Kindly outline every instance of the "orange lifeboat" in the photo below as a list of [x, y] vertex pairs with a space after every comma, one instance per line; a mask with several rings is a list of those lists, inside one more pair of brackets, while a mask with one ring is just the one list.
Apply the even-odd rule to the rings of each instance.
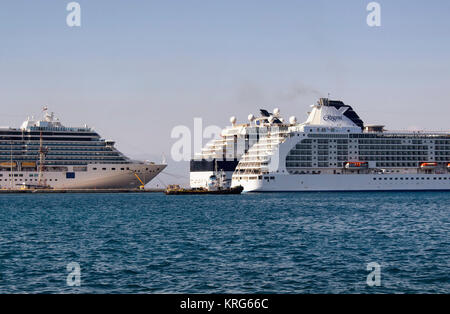
[[345, 168], [348, 169], [363, 169], [368, 168], [368, 162], [348, 162], [345, 164]]
[[22, 168], [31, 168], [29, 167], [33, 168], [36, 167], [36, 162], [22, 162]]
[[421, 169], [433, 169], [437, 167], [437, 163], [433, 162], [424, 162], [426, 163], [422, 163], [420, 166]]
[[14, 168], [17, 167], [17, 163], [15, 162], [2, 162], [1, 164], [0, 162], [0, 167]]

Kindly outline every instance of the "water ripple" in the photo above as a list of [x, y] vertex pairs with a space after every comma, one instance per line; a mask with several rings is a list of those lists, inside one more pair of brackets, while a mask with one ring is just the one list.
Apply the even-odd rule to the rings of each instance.
[[[235, 196], [186, 196], [172, 197], [161, 194], [120, 194], [0, 195], [0, 293], [289, 293], [450, 293], [450, 193], [438, 192], [392, 193], [338, 193], [258, 194]], [[381, 265], [381, 287], [368, 287], [366, 264], [374, 261]], [[81, 268], [81, 287], [72, 287], [65, 284], [68, 273], [66, 266], [71, 262], [78, 262]]]

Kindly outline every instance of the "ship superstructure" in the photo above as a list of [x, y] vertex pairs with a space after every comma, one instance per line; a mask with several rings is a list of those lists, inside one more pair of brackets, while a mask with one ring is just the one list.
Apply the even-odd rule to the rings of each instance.
[[288, 123], [273, 124], [270, 119], [265, 123], [267, 131], [246, 153], [242, 155], [232, 177], [232, 186], [242, 185], [247, 192], [282, 191], [363, 191], [386, 190], [450, 190], [450, 132], [428, 132], [386, 131], [382, 125], [366, 125], [351, 107], [342, 102], [323, 98], [313, 107], [305, 123], [297, 123], [296, 117], [291, 117]]
[[28, 118], [20, 128], [0, 128], [0, 188], [5, 189], [15, 189], [21, 186], [34, 186], [66, 189], [83, 189], [136, 188], [142, 185], [139, 178], [145, 183], [149, 182], [167, 166], [163, 164], [156, 164], [152, 162], [133, 161], [116, 149], [114, 141], [102, 139], [100, 135], [93, 129], [87, 126], [79, 127], [66, 127], [51, 113], [44, 107], [44, 118], [37, 120]]
[[212, 140], [203, 148], [201, 152], [196, 154], [190, 163], [190, 186], [193, 188], [207, 188], [210, 177], [218, 171], [223, 171], [225, 178], [224, 180], [231, 184], [232, 176], [242, 156], [248, 152], [251, 147], [267, 134], [272, 127], [283, 123], [282, 118], [278, 119], [279, 110], [275, 109], [273, 114], [264, 109], [260, 109], [260, 117], [255, 117], [252, 113], [248, 117], [248, 122], [239, 124], [234, 116], [230, 118], [231, 125], [221, 131], [220, 138]]

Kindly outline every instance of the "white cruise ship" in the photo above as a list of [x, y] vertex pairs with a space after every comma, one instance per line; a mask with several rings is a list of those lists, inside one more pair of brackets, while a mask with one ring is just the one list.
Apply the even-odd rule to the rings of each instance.
[[27, 119], [20, 128], [0, 128], [0, 189], [16, 189], [22, 187], [46, 187], [60, 189], [129, 189], [141, 187], [150, 181], [164, 169], [167, 165], [148, 162], [132, 161], [116, 149], [113, 141], [102, 139], [99, 134], [89, 127], [64, 127], [45, 107], [43, 120]]
[[232, 186], [243, 186], [245, 192], [307, 191], [355, 191], [450, 190], [450, 132], [430, 132], [386, 131], [382, 125], [365, 125], [353, 108], [340, 101], [321, 99], [313, 106], [306, 122], [298, 123], [296, 117], [291, 117], [287, 123], [283, 122], [278, 109], [261, 121], [251, 121], [245, 125], [241, 125], [241, 132], [245, 133], [245, 129], [260, 129], [258, 138], [238, 159], [238, 163], [232, 174]]
[[[212, 175], [216, 175], [219, 171], [225, 173], [225, 184], [231, 184], [232, 176], [242, 156], [269, 131], [271, 127], [268, 121], [272, 115], [262, 108], [260, 117], [257, 118], [251, 114], [247, 117], [250, 123], [237, 124], [235, 116], [230, 118], [231, 125], [222, 130], [221, 137], [210, 142], [190, 161], [190, 184], [191, 188], [208, 188], [209, 179]], [[275, 113], [279, 114], [276, 108]], [[275, 122], [282, 122], [277, 119]]]

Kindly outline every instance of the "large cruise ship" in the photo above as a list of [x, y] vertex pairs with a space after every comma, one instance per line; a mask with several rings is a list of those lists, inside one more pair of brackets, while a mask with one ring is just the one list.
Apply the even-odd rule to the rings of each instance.
[[263, 121], [251, 122], [240, 128], [262, 128], [258, 138], [240, 157], [232, 175], [232, 186], [243, 186], [245, 192], [306, 191], [373, 191], [396, 190], [450, 190], [450, 132], [428, 132], [388, 131], [381, 125], [365, 125], [353, 108], [341, 102], [323, 98], [313, 106], [305, 123], [298, 123], [296, 118], [292, 117], [285, 123], [277, 109]]
[[[272, 114], [261, 108], [261, 117], [255, 117], [252, 113], [248, 117], [249, 123], [238, 124], [236, 117], [230, 117], [231, 126], [225, 128], [222, 131], [219, 139], [215, 139], [210, 142], [203, 148], [201, 152], [196, 154], [190, 162], [190, 186], [193, 188], [205, 188], [208, 186], [209, 178], [217, 172], [222, 170], [225, 174], [225, 182], [231, 184], [232, 176], [242, 156], [269, 131], [271, 126], [268, 122]], [[278, 108], [274, 110], [275, 114], [279, 114]], [[271, 122], [282, 123], [278, 119]]]
[[116, 149], [113, 141], [102, 139], [98, 133], [89, 127], [66, 127], [51, 113], [44, 107], [44, 116], [42, 120], [27, 119], [20, 128], [0, 128], [0, 189], [16, 189], [24, 186], [29, 187], [44, 187], [60, 189], [93, 189], [136, 188], [144, 185], [149, 182], [165, 168], [166, 164], [156, 164], [152, 162], [143, 162], [131, 160]]

